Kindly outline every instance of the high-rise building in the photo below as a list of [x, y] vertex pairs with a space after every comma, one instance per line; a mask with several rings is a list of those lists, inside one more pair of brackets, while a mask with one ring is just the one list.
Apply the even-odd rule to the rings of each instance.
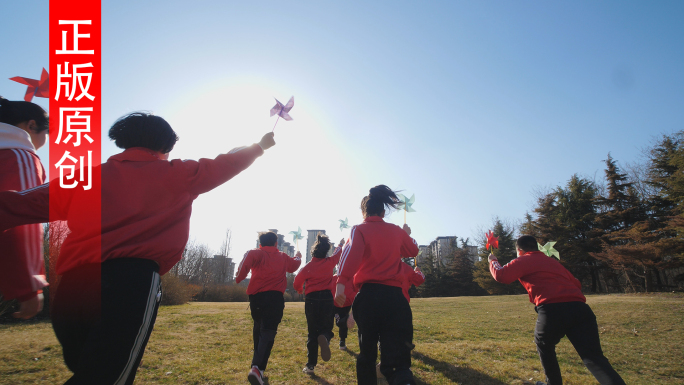
[[211, 276], [211, 281], [218, 284], [225, 284], [234, 282], [235, 270], [235, 264], [231, 258], [221, 255], [214, 255], [213, 258], [204, 258], [202, 261], [202, 271]]

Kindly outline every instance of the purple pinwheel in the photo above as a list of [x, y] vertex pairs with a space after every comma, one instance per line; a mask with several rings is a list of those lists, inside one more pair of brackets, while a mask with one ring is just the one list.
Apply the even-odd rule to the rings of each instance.
[[273, 132], [278, 121], [280, 117], [287, 121], [293, 120], [291, 116], [288, 113], [292, 108], [294, 104], [294, 97], [292, 96], [285, 106], [275, 98], [276, 104], [270, 111], [270, 116], [278, 115], [278, 117], [272, 131]]

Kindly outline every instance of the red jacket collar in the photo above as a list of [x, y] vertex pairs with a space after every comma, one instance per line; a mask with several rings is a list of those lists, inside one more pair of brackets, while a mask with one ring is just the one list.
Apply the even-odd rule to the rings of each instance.
[[382, 218], [378, 216], [369, 216], [371, 217], [367, 217], [364, 219], [364, 223], [373, 222], [384, 222], [383, 218]]
[[108, 160], [123, 161], [153, 161], [160, 160], [156, 152], [143, 147], [133, 147], [135, 148], [130, 148], [118, 154], [111, 156]]

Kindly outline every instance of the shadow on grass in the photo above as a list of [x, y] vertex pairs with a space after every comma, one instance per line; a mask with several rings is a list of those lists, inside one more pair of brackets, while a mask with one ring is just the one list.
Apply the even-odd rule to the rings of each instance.
[[[437, 371], [441, 373], [452, 382], [468, 384], [502, 385], [506, 385], [507, 384], [483, 373], [473, 369], [465, 367], [458, 367], [448, 363], [434, 359], [424, 354], [417, 351], [412, 351], [412, 358], [420, 361], [427, 365], [431, 366]], [[429, 384], [416, 377], [416, 383], [419, 385]]]
[[355, 358], [359, 357], [357, 353], [353, 351], [348, 348], [345, 351], [346, 353]]
[[325, 385], [334, 385], [323, 378], [320, 377], [315, 374], [313, 374], [309, 376], [318, 384]]

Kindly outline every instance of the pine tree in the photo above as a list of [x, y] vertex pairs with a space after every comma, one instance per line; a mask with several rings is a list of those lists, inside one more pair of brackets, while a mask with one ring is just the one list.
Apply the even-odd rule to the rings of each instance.
[[445, 278], [447, 282], [447, 296], [464, 296], [481, 295], [485, 293], [481, 287], [473, 280], [473, 276], [475, 267], [467, 248], [468, 246], [468, 239], [461, 238], [461, 248], [453, 247], [454, 253], [450, 258], [446, 268]]
[[417, 288], [419, 296], [424, 298], [440, 296], [443, 275], [441, 263], [435, 255], [430, 252], [429, 251], [418, 266], [425, 276], [425, 282]]
[[652, 277], [662, 256], [655, 244], [657, 238], [652, 231], [655, 223], [646, 216], [646, 206], [626, 174], [622, 172], [609, 153], [605, 170], [607, 189], [607, 196], [595, 199], [601, 210], [597, 217], [597, 223], [601, 231], [602, 248], [600, 252], [591, 253], [594, 257], [607, 263], [612, 267], [623, 271], [628, 283], [633, 282], [629, 276], [630, 272], [643, 280], [643, 288], [647, 291], [653, 291]]
[[555, 234], [545, 233], [538, 242], [542, 244], [549, 241], [557, 241], [555, 247], [562, 256], [561, 261], [581, 281], [588, 277], [591, 281], [591, 292], [600, 292], [599, 270], [605, 266], [592, 257], [590, 253], [600, 251], [600, 242], [597, 237], [600, 232], [597, 228], [596, 220], [597, 212], [596, 200], [599, 194], [593, 182], [574, 174], [564, 188], [558, 187], [555, 192], [556, 206], [557, 210], [556, 215], [557, 225]]
[[492, 232], [498, 237], [499, 249], [486, 250], [486, 238], [484, 235], [479, 239], [480, 247], [479, 251], [480, 261], [475, 263], [474, 275], [474, 280], [479, 286], [490, 294], [515, 294], [526, 293], [519, 281], [509, 285], [505, 285], [497, 282], [493, 279], [489, 270], [488, 256], [490, 252], [496, 256], [501, 265], [505, 265], [517, 256], [516, 252], [514, 235], [515, 229], [513, 225], [509, 224], [504, 224], [500, 219], [496, 218], [493, 222]]

